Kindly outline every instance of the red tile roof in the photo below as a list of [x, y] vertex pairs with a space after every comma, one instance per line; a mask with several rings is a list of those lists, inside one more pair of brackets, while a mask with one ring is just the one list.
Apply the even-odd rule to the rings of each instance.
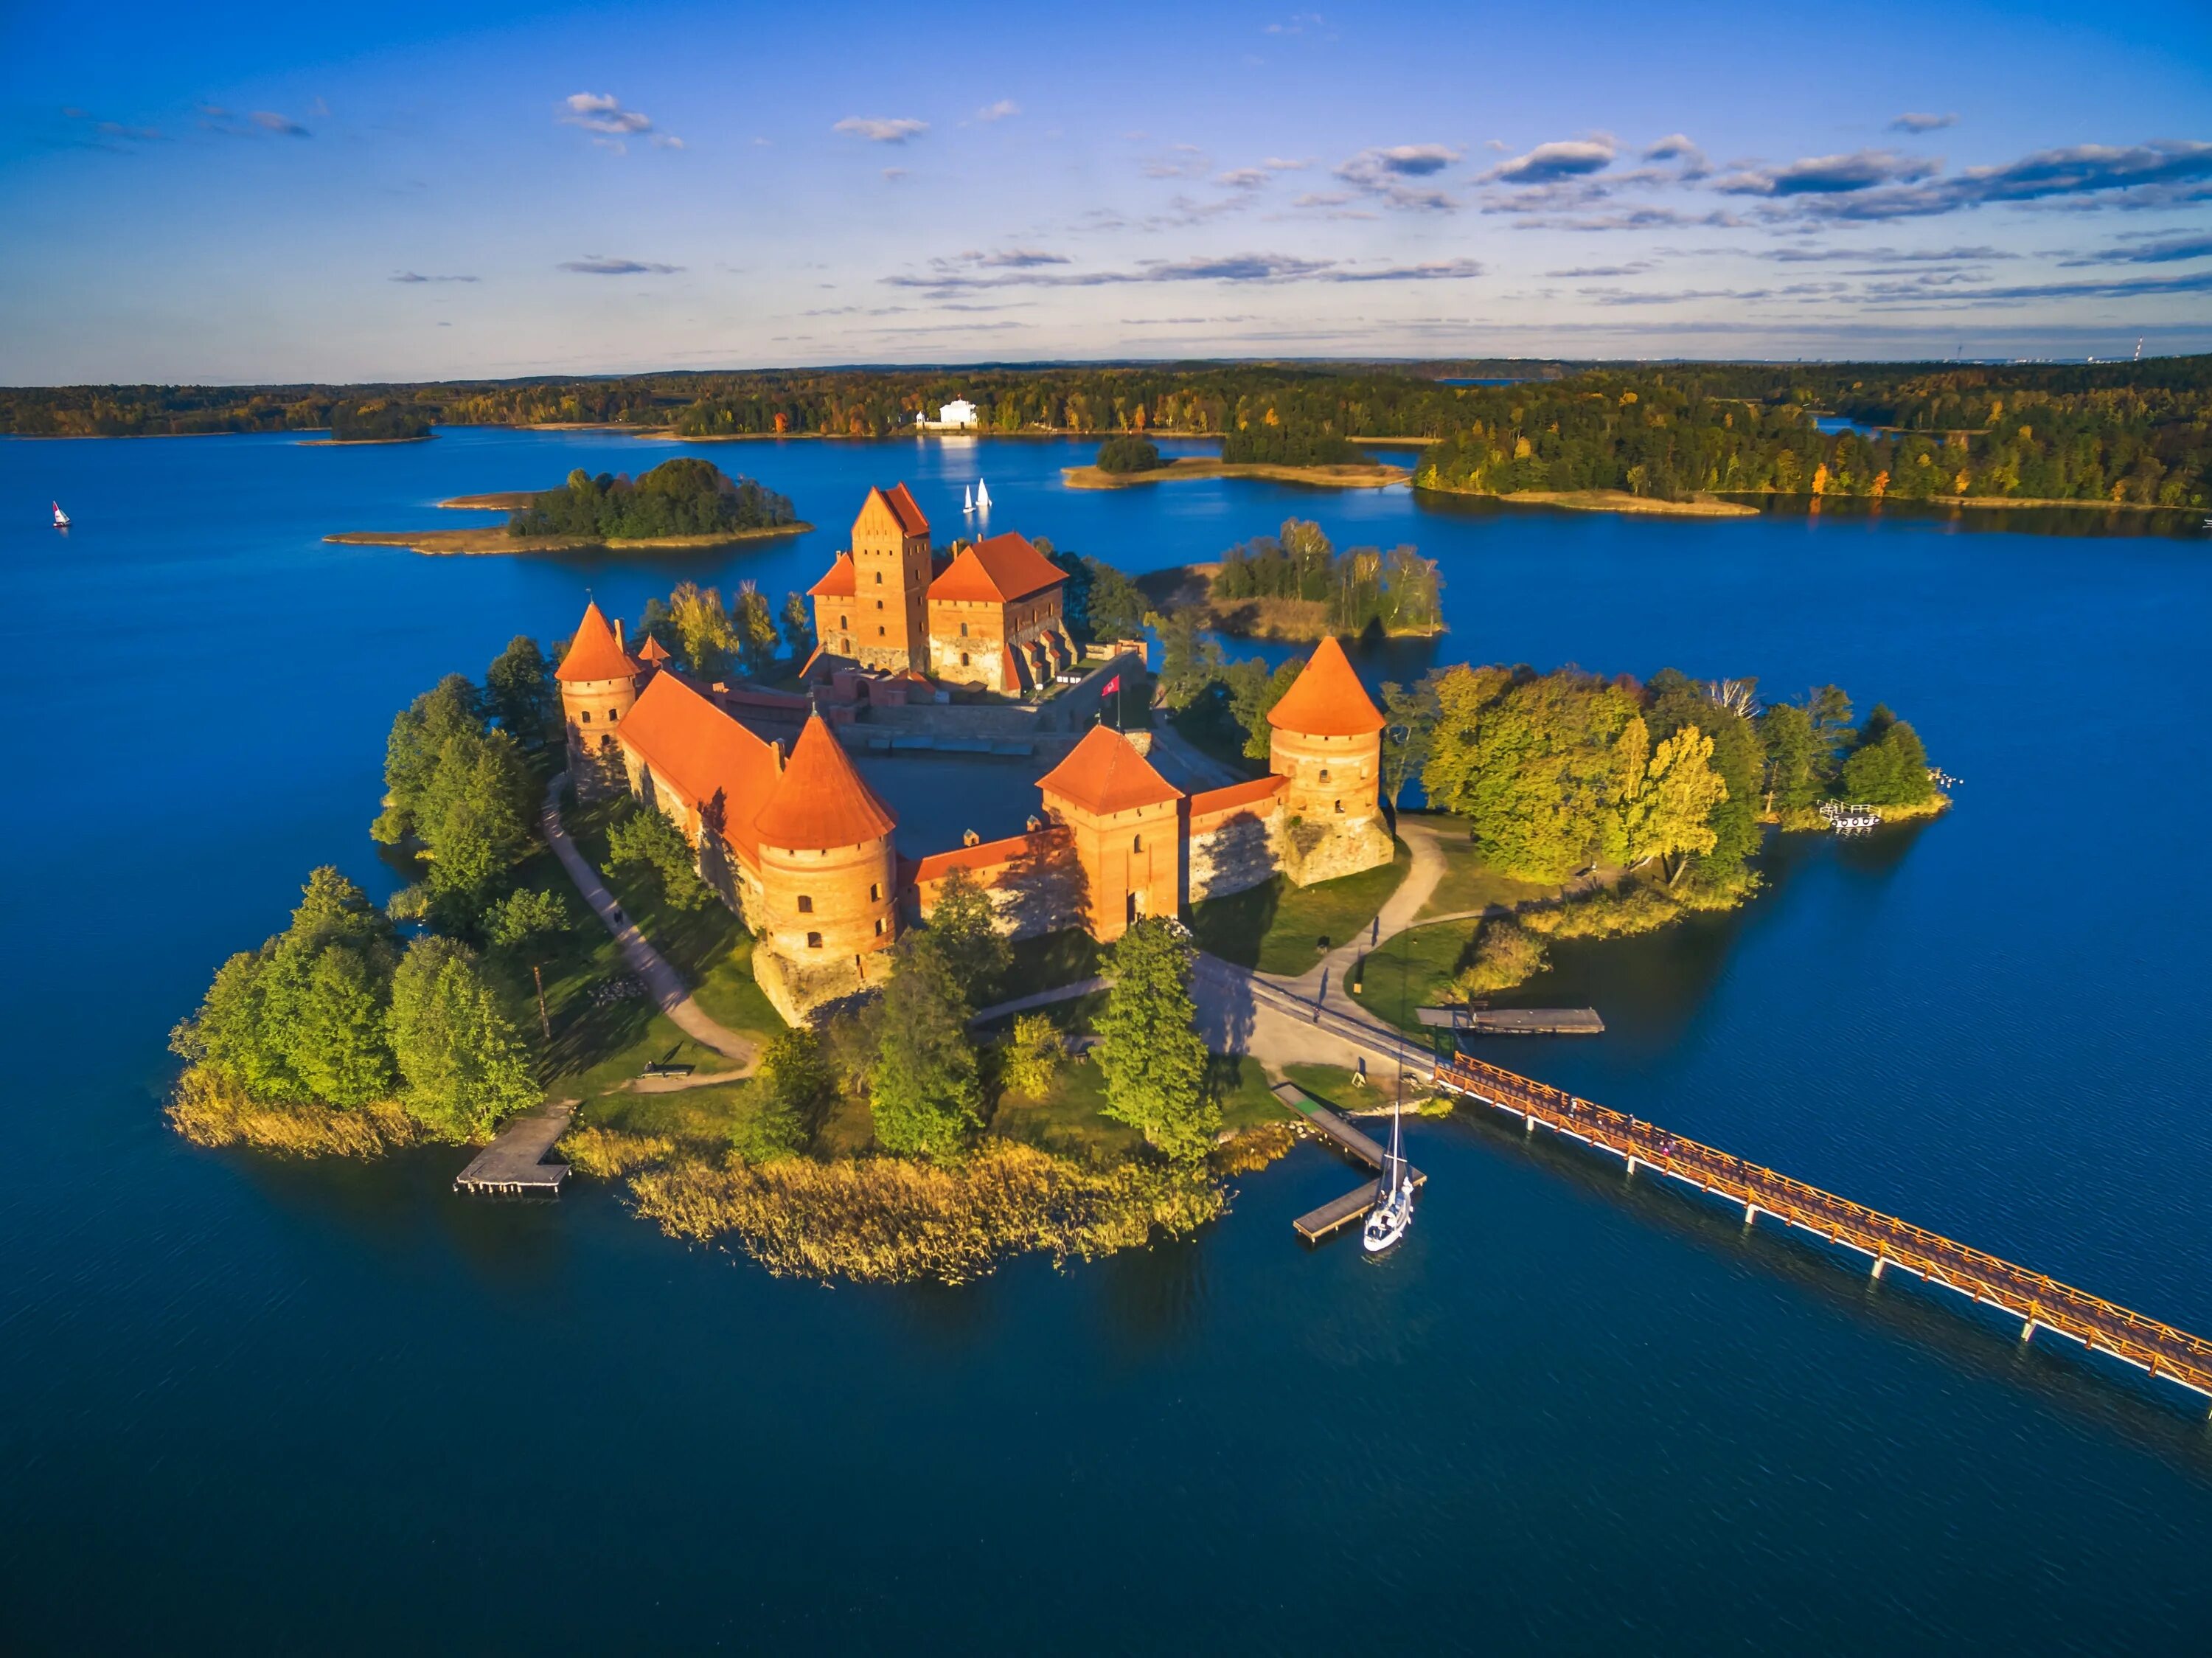
[[1194, 822], [1200, 818], [1267, 802], [1286, 787], [1286, 779], [1278, 775], [1194, 794], [1190, 798], [1190, 816]]
[[1348, 661], [1340, 643], [1333, 636], [1323, 639], [1280, 702], [1267, 713], [1268, 722], [1276, 728], [1305, 735], [1341, 737], [1370, 735], [1382, 730], [1385, 722]]
[[1102, 815], [1182, 800], [1182, 792], [1166, 781], [1121, 733], [1103, 726], [1094, 727], [1060, 764], [1039, 781], [1039, 789], [1057, 795], [1093, 814]]
[[1021, 534], [1011, 532], [988, 539], [963, 550], [928, 588], [930, 600], [1005, 602], [1021, 599], [1065, 581], [1066, 574], [1048, 561]]
[[635, 655], [638, 661], [642, 664], [656, 667], [672, 660], [671, 653], [653, 637], [648, 633]]
[[620, 741], [646, 763], [659, 789], [679, 795], [685, 804], [703, 809], [719, 792], [724, 799], [724, 836], [748, 858], [757, 856], [752, 819], [778, 783], [777, 751], [673, 673], [656, 674], [617, 729]]
[[616, 632], [595, 603], [591, 601], [555, 676], [564, 682], [601, 681], [630, 678], [641, 672], [638, 662], [628, 655]]
[[878, 487], [872, 493], [882, 499], [899, 523], [903, 533], [908, 535], [926, 535], [930, 532], [928, 521], [912, 497], [904, 483], [901, 482], [887, 491]]
[[927, 856], [910, 866], [911, 879], [916, 881], [936, 881], [947, 878], [956, 869], [974, 871], [1005, 866], [1024, 856], [1042, 852], [1065, 844], [1068, 832], [1064, 827], [1052, 826], [1036, 832]]
[[840, 552], [828, 572], [809, 589], [810, 596], [852, 598], [856, 593], [856, 578], [854, 563], [848, 552]]
[[890, 834], [896, 818], [866, 784], [819, 714], [809, 716], [777, 785], [751, 826], [757, 842], [785, 850], [849, 846]]

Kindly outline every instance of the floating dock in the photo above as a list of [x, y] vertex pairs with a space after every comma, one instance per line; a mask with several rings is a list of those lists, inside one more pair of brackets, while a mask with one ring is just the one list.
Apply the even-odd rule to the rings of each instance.
[[479, 1195], [556, 1196], [570, 1166], [543, 1161], [571, 1121], [576, 1104], [573, 1100], [551, 1101], [514, 1119], [456, 1177], [455, 1190]]
[[1446, 1028], [1468, 1034], [1559, 1034], [1596, 1035], [1604, 1033], [1603, 1021], [1594, 1009], [1478, 1009], [1458, 1006], [1425, 1007], [1417, 1010], [1419, 1020], [1425, 1027]]
[[[1385, 1148], [1294, 1084], [1286, 1082], [1275, 1085], [1272, 1091], [1282, 1103], [1345, 1152], [1379, 1173], [1386, 1157]], [[1293, 1228], [1309, 1242], [1318, 1241], [1367, 1213], [1381, 1194], [1379, 1178], [1295, 1220]], [[1419, 1170], [1408, 1167], [1409, 1177], [1417, 1187], [1426, 1179]]]

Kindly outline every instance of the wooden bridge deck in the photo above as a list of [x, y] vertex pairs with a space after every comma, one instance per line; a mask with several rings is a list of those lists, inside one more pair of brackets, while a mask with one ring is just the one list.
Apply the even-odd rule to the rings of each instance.
[[2048, 1329], [2166, 1380], [2212, 1397], [2212, 1343], [1955, 1240], [1725, 1153], [1497, 1067], [1462, 1057], [1437, 1065], [1437, 1085], [1522, 1118], [1527, 1130], [1543, 1125], [1625, 1160], [1630, 1172], [1644, 1167], [1744, 1207], [1747, 1224], [1762, 1213], [1872, 1258], [1875, 1277], [1893, 1265], [2021, 1320], [2023, 1342]]
[[[1345, 1151], [1378, 1173], [1383, 1168], [1387, 1149], [1291, 1082], [1276, 1084], [1272, 1091], [1282, 1103]], [[1365, 1182], [1352, 1192], [1294, 1220], [1294, 1228], [1309, 1242], [1319, 1240], [1366, 1214], [1381, 1195], [1380, 1179]], [[1416, 1186], [1425, 1182], [1425, 1175], [1409, 1166], [1407, 1174]]]
[[1424, 1007], [1416, 1011], [1422, 1026], [1446, 1028], [1474, 1034], [1602, 1034], [1605, 1029], [1601, 1018], [1594, 1009], [1477, 1009], [1461, 1006]]
[[455, 1189], [479, 1194], [556, 1195], [569, 1167], [563, 1163], [547, 1163], [543, 1160], [568, 1126], [576, 1106], [574, 1100], [550, 1101], [515, 1119], [456, 1177]]

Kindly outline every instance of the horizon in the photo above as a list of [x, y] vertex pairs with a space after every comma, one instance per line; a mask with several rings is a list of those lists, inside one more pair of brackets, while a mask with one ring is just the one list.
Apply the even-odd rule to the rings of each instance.
[[465, 9], [398, 4], [367, 19], [240, 7], [213, 20], [134, 3], [95, 41], [58, 14], [9, 17], [0, 204], [15, 232], [1, 249], [0, 381], [13, 386], [391, 384], [866, 368], [898, 371], [1120, 363], [2083, 363], [2212, 351], [2212, 48], [2196, 7], [1968, 6], [1898, 36], [1845, 21], [1782, 35], [1753, 7], [1713, 3], [1666, 15], [1605, 3], [1565, 21], [1409, 1], [1349, 17], [1273, 7], [1006, 18], [975, 6], [814, 15], [678, 4], [629, 11], [491, 2]]

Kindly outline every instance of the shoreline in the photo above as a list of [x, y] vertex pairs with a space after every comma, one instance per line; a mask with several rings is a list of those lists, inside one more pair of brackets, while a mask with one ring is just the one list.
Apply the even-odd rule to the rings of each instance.
[[362, 447], [404, 444], [431, 441], [436, 434], [427, 432], [416, 436], [343, 440], [330, 438], [297, 440], [296, 447]]
[[1743, 503], [1701, 495], [1683, 502], [1668, 502], [1611, 490], [1521, 491], [1507, 494], [1431, 485], [1416, 485], [1417, 492], [1499, 501], [1505, 503], [1552, 507], [1571, 511], [1614, 512], [1630, 515], [1711, 518], [1758, 517], [1762, 509]]
[[1061, 468], [1063, 485], [1078, 490], [1109, 490], [1176, 481], [1210, 479], [1249, 479], [1339, 490], [1382, 488], [1408, 482], [1412, 474], [1407, 468], [1379, 463], [1304, 466], [1260, 462], [1229, 463], [1202, 457], [1179, 457], [1159, 467], [1128, 473], [1109, 473], [1093, 465]]
[[472, 555], [476, 556], [575, 551], [702, 550], [807, 533], [816, 527], [802, 520], [788, 525], [686, 536], [625, 539], [559, 536], [512, 537], [503, 527], [447, 530], [331, 533], [321, 538], [326, 544], [402, 547], [430, 556]]

